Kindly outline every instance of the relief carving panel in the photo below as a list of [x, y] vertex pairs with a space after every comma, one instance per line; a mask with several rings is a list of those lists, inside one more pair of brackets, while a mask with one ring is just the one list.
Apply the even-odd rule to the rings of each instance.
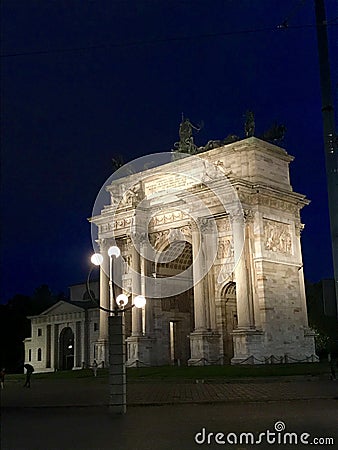
[[266, 250], [287, 254], [292, 254], [292, 239], [290, 229], [290, 225], [272, 220], [267, 219], [263, 219], [264, 235], [264, 245]]

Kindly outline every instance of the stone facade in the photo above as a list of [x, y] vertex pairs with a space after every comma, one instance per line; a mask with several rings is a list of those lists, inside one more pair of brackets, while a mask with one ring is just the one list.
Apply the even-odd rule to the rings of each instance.
[[[109, 309], [108, 272], [108, 258], [105, 253], [110, 245], [118, 245], [122, 253], [114, 279], [120, 290], [132, 296], [140, 294], [147, 296], [147, 303], [143, 310], [133, 308], [126, 321], [127, 337], [127, 365], [202, 364], [286, 362], [316, 360], [313, 335], [308, 327], [300, 237], [302, 226], [299, 210], [309, 202], [304, 195], [293, 192], [289, 177], [289, 164], [293, 159], [285, 150], [256, 138], [249, 138], [211, 150], [194, 157], [190, 157], [115, 180], [107, 188], [112, 200], [90, 221], [97, 226], [99, 247], [104, 259], [100, 280], [100, 305]], [[97, 348], [100, 359], [107, 361], [108, 326], [107, 313], [100, 311], [100, 330]]]

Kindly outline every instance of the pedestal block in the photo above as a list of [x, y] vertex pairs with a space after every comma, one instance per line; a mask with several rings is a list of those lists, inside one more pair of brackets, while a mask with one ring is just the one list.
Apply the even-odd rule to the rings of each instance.
[[190, 334], [190, 341], [191, 357], [188, 361], [188, 365], [203, 365], [222, 364], [223, 362], [220, 357], [220, 349], [221, 335], [218, 333], [210, 331], [195, 331]]
[[126, 339], [127, 345], [127, 361], [126, 363], [127, 367], [136, 367], [149, 366], [153, 365], [154, 354], [152, 355], [154, 340], [155, 339], [143, 336], [131, 336]]
[[109, 363], [109, 355], [108, 340], [106, 339], [99, 339], [95, 344], [95, 350], [96, 360], [100, 365], [103, 361], [103, 367], [107, 367]]
[[262, 353], [263, 347], [264, 349], [263, 342], [264, 332], [258, 330], [252, 329], [237, 329], [232, 332], [234, 348], [234, 356], [231, 360], [231, 364], [239, 364], [243, 363], [252, 364], [258, 364], [264, 362]]

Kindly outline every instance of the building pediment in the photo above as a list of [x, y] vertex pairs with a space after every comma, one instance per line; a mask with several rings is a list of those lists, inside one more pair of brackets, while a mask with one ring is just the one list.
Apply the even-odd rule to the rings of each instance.
[[80, 307], [64, 301], [59, 301], [59, 302], [49, 308], [38, 315], [33, 317], [50, 316], [62, 314], [69, 314], [73, 313], [82, 312], [84, 309]]

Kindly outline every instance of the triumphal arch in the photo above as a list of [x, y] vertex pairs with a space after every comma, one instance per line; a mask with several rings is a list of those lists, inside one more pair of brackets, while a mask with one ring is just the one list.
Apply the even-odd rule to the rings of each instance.
[[[256, 138], [250, 138], [213, 148], [197, 155], [157, 154], [137, 160], [114, 173], [98, 197], [91, 220], [95, 238], [94, 246], [105, 258], [100, 270], [100, 303], [105, 309], [110, 307], [107, 247], [117, 245], [121, 250], [121, 255], [115, 263], [113, 276], [117, 292], [125, 292], [131, 299], [140, 293], [147, 298], [146, 306], [141, 310], [134, 308], [126, 312], [126, 332], [127, 362], [128, 366], [143, 365], [187, 364], [191, 365], [316, 361], [313, 333], [308, 327], [300, 236], [303, 228], [299, 212], [308, 202], [304, 195], [293, 192], [289, 177], [289, 164], [293, 159], [284, 149]], [[96, 344], [96, 356], [98, 360], [108, 360], [107, 344], [108, 332], [106, 312], [100, 310], [100, 337]]]

